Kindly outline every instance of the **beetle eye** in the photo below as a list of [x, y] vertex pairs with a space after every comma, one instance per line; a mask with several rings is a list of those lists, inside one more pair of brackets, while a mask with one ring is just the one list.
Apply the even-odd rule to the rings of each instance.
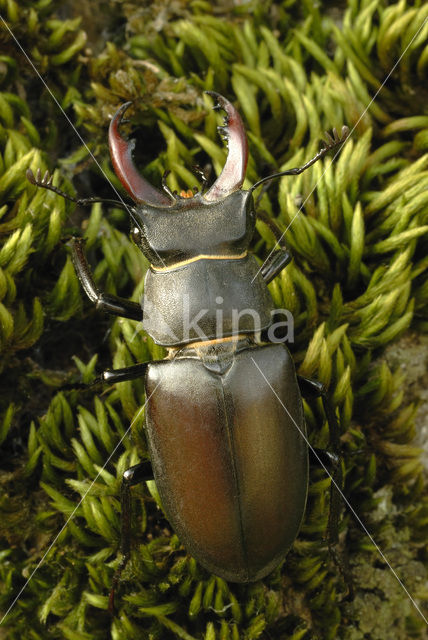
[[131, 237], [135, 244], [139, 245], [141, 240], [141, 232], [139, 228], [135, 226], [131, 229]]

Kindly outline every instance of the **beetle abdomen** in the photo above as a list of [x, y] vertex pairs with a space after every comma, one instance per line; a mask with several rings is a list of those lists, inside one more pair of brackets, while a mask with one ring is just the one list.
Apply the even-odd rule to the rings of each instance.
[[230, 581], [245, 582], [257, 580], [270, 573], [282, 559], [296, 537], [304, 512], [307, 489], [307, 446], [299, 430], [305, 433], [301, 401], [293, 364], [287, 349], [280, 344], [248, 347], [231, 355], [231, 365], [220, 374], [206, 367], [202, 360], [186, 357], [149, 366], [146, 381], [148, 404], [146, 423], [155, 479], [166, 514], [182, 542], [194, 557], [210, 571]]

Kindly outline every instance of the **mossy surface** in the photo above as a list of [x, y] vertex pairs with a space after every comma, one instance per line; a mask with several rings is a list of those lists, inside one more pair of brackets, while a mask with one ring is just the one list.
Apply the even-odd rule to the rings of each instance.
[[[418, 395], [409, 396], [400, 364], [382, 354], [410, 327], [415, 335], [426, 333], [428, 312], [428, 124], [427, 99], [428, 49], [428, 6], [418, 1], [276, 2], [115, 2], [71, 3], [0, 0], [0, 14], [44, 79], [43, 84], [4, 24], [0, 24], [0, 431], [1, 444], [0, 575], [1, 639], [182, 639], [386, 640], [424, 637], [426, 624], [408, 594], [425, 614], [428, 504], [419, 447], [414, 442]], [[351, 600], [326, 544], [330, 480], [322, 469], [312, 468], [307, 511], [301, 531], [283, 565], [263, 582], [237, 587], [206, 573], [186, 553], [157, 506], [152, 486], [134, 490], [134, 554], [123, 576], [115, 619], [107, 613], [108, 592], [119, 557], [120, 515], [119, 488], [123, 470], [148, 456], [143, 432], [143, 386], [140, 380], [100, 389], [61, 391], [63, 384], [92, 380], [96, 371], [162, 357], [163, 352], [129, 320], [109, 318], [93, 309], [82, 293], [72, 267], [67, 239], [82, 234], [97, 283], [104, 291], [139, 300], [147, 263], [128, 237], [129, 221], [124, 211], [96, 206], [79, 209], [52, 193], [32, 187], [25, 179], [26, 168], [55, 171], [54, 184], [71, 193], [112, 197], [110, 183], [121, 190], [108, 159], [107, 126], [117, 106], [131, 99], [130, 120], [137, 141], [135, 159], [142, 171], [157, 186], [167, 168], [171, 190], [195, 186], [194, 164], [220, 172], [226, 154], [215, 128], [221, 121], [203, 90], [216, 90], [235, 102], [245, 121], [251, 153], [245, 187], [276, 171], [300, 165], [317, 152], [324, 130], [347, 125], [354, 131], [338, 157], [324, 159], [299, 177], [284, 177], [263, 194], [258, 207], [278, 222], [295, 261], [269, 286], [276, 306], [289, 308], [294, 317], [294, 342], [289, 344], [299, 373], [324, 382], [340, 418], [345, 478], [343, 493], [373, 539], [365, 533], [348, 507], [342, 509], [337, 556], [348, 559], [355, 589]], [[304, 404], [312, 446], [329, 448], [329, 434], [321, 403]], [[269, 228], [260, 220], [252, 249], [263, 260], [276, 242]], [[58, 106], [76, 126], [88, 147], [82, 145]]]

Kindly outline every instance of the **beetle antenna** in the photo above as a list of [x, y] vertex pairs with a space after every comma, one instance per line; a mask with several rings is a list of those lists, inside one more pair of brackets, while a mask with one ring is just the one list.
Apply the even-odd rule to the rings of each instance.
[[35, 176], [32, 170], [29, 167], [26, 172], [26, 177], [29, 182], [35, 186], [44, 188], [53, 192], [67, 200], [71, 201], [81, 206], [88, 206], [97, 202], [114, 205], [129, 211], [129, 205], [118, 200], [99, 198], [96, 197], [79, 199], [72, 196], [56, 187], [52, 185], [53, 177], [46, 169], [46, 171], [42, 178], [41, 168], [38, 168]]
[[343, 144], [347, 139], [349, 135], [349, 128], [344, 125], [341, 131], [341, 136], [340, 138], [335, 127], [332, 131], [332, 136], [329, 132], [325, 131], [326, 138], [325, 142], [326, 146], [319, 151], [311, 160], [301, 167], [294, 168], [270, 175], [256, 182], [249, 190], [252, 191], [265, 182], [287, 175], [298, 175], [303, 172], [322, 158], [330, 151]]
[[162, 187], [166, 193], [170, 196], [171, 199], [176, 200], [176, 195], [171, 190], [167, 184], [166, 181], [167, 176], [170, 174], [170, 170], [165, 170], [162, 177]]

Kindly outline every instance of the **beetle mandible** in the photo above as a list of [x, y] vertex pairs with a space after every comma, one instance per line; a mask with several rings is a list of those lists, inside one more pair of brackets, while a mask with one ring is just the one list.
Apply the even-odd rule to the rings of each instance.
[[[280, 563], [296, 538], [304, 513], [308, 487], [308, 454], [301, 394], [323, 395], [321, 384], [297, 376], [289, 351], [283, 343], [269, 342], [266, 337], [272, 324], [273, 303], [266, 285], [291, 261], [291, 255], [282, 241], [261, 268], [248, 251], [257, 221], [252, 191], [262, 183], [280, 176], [299, 174], [345, 140], [349, 131], [343, 126], [341, 138], [334, 129], [324, 148], [304, 166], [267, 176], [247, 190], [241, 189], [245, 177], [248, 149], [244, 127], [238, 111], [228, 100], [215, 92], [208, 92], [226, 114], [224, 126], [219, 128], [228, 141], [228, 156], [220, 176], [209, 189], [179, 195], [169, 189], [163, 179], [163, 191], [152, 186], [135, 168], [132, 158], [133, 143], [124, 139], [119, 131], [123, 116], [130, 103], [122, 105], [112, 119], [109, 130], [109, 146], [115, 172], [135, 204], [127, 207], [134, 224], [133, 239], [151, 263], [146, 275], [143, 305], [102, 292], [96, 286], [79, 239], [73, 239], [72, 252], [75, 269], [88, 298], [105, 312], [140, 321], [154, 341], [168, 349], [167, 359], [104, 372], [101, 377], [104, 381], [117, 382], [145, 376], [146, 403], [146, 429], [152, 472], [145, 461], [125, 471], [122, 486], [122, 559], [114, 579], [112, 595], [130, 555], [130, 487], [154, 476], [165, 514], [185, 547], [207, 570], [232, 582], [251, 582], [265, 577]], [[26, 171], [31, 183], [47, 188], [84, 206], [102, 199], [74, 199], [52, 185], [51, 177]], [[325, 409], [337, 450], [338, 440], [334, 412]], [[183, 322], [183, 297], [189, 317], [199, 320]], [[122, 202], [106, 201], [124, 207]]]

